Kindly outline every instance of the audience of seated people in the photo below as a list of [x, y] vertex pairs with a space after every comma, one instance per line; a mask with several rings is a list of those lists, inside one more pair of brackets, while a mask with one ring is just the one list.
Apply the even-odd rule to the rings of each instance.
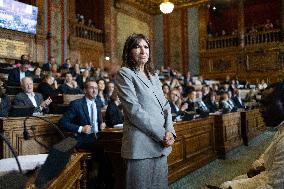
[[188, 109], [188, 105], [187, 103], [183, 103], [181, 106], [181, 102], [180, 91], [179, 93], [178, 89], [173, 89], [172, 91], [171, 89], [169, 103], [171, 107], [171, 113], [173, 117], [173, 120], [179, 120], [183, 119], [180, 117], [183, 116], [185, 110]]
[[[163, 91], [166, 97], [170, 102], [173, 101], [172, 108], [173, 112], [177, 111], [194, 112], [198, 114], [208, 112], [213, 113], [217, 111], [226, 112], [236, 111], [237, 108], [245, 108], [245, 105], [252, 103], [257, 106], [257, 92], [249, 92], [244, 100], [239, 94], [239, 89], [244, 88], [250, 88], [251, 86], [248, 81], [239, 81], [236, 76], [233, 80], [228, 75], [225, 81], [209, 82], [203, 79], [203, 76], [194, 76], [189, 72], [184, 76], [176, 70], [162, 68], [159, 70]], [[74, 65], [69, 57], [58, 71], [57, 67], [58, 67], [54, 57], [50, 57], [48, 63], [42, 65], [42, 74], [40, 68], [35, 68], [34, 73], [27, 71], [29, 68], [27, 58], [23, 57], [23, 65], [19, 65], [19, 68], [15, 68], [15, 70], [24, 70], [32, 76], [34, 82], [39, 81], [44, 78], [42, 82], [40, 82], [36, 91], [42, 93], [44, 100], [55, 95], [62, 94], [81, 94], [84, 84], [88, 80], [96, 80], [98, 84], [98, 95], [97, 100], [103, 109], [106, 109], [115, 86], [115, 81], [105, 82], [109, 80], [107, 71], [99, 68], [94, 68], [88, 63], [82, 64], [87, 66], [81, 67], [77, 60]], [[261, 90], [267, 86], [263, 79], [261, 83], [254, 86], [258, 86], [257, 90]], [[219, 101], [221, 94], [226, 93], [228, 99]], [[178, 99], [174, 99], [171, 93], [178, 93]], [[14, 73], [14, 69], [8, 78], [13, 78]], [[228, 105], [233, 108], [228, 111]], [[62, 73], [65, 77], [65, 79], [61, 78]], [[191, 98], [195, 95], [194, 99]]]

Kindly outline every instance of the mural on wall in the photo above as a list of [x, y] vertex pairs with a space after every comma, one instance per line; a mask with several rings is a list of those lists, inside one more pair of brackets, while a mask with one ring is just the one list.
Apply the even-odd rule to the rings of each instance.
[[147, 23], [119, 12], [117, 15], [117, 52], [118, 60], [120, 60], [121, 62], [122, 53], [125, 41], [126, 41], [127, 37], [133, 33], [141, 33], [147, 36], [147, 38], [150, 34], [150, 29], [148, 24]]
[[182, 71], [182, 60], [181, 43], [182, 45], [181, 38], [181, 12], [179, 11], [173, 11], [175, 12], [171, 13], [169, 18], [170, 20], [170, 43], [171, 55], [170, 53], [171, 68], [181, 71]]
[[198, 8], [190, 8], [192, 9], [188, 9], [188, 40], [189, 66], [189, 71], [191, 71], [191, 73], [195, 75], [199, 74], [200, 66], [199, 47], [199, 34], [198, 27], [199, 21]]
[[161, 41], [161, 36], [163, 36], [163, 30], [159, 28], [163, 28], [163, 16], [161, 15], [156, 15], [158, 16], [154, 16], [154, 44], [153, 49], [154, 63], [157, 68], [159, 68], [164, 65], [164, 48], [163, 50], [164, 45], [164, 41], [162, 39]]
[[64, 17], [63, 19], [64, 13], [64, 0], [52, 0], [51, 15], [51, 31], [50, 31], [52, 35], [51, 42], [51, 55], [55, 57], [57, 62], [57, 63], [61, 64], [64, 59], [64, 48], [62, 48], [62, 45], [64, 45], [64, 43], [61, 43], [64, 38]]

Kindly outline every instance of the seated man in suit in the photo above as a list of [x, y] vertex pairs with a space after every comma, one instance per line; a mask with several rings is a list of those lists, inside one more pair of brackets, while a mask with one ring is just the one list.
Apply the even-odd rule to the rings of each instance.
[[50, 58], [49, 56], [49, 59], [47, 63], [43, 64], [42, 69], [44, 71], [51, 71], [51, 69], [53, 64], [56, 64], [56, 62], [55, 58], [51, 56]]
[[[283, 189], [284, 183], [284, 123], [284, 83], [280, 82], [272, 85], [264, 91], [262, 101], [262, 106], [263, 108], [261, 112], [266, 126], [278, 128], [274, 136], [271, 143], [265, 151], [260, 157], [260, 158], [253, 163], [251, 168], [248, 170], [247, 174], [239, 176], [232, 180], [224, 182], [219, 188], [225, 189], [229, 188], [236, 189]], [[217, 189], [219, 187], [213, 186], [206, 186], [209, 188], [213, 188]]]
[[78, 142], [77, 147], [81, 149], [92, 151], [97, 159], [101, 165], [99, 169], [98, 177], [102, 176], [103, 178], [107, 185], [107, 180], [112, 178], [109, 175], [109, 171], [110, 169], [106, 160], [102, 147], [98, 143], [98, 137], [97, 133], [102, 129], [101, 110], [101, 106], [97, 103], [96, 99], [98, 92], [98, 86], [96, 82], [91, 80], [86, 81], [84, 86], [85, 96], [82, 98], [71, 102], [70, 106], [68, 110], [59, 121], [59, 126], [74, 133]]
[[98, 87], [96, 81], [86, 81], [85, 86], [85, 97], [71, 102], [69, 109], [63, 116], [60, 120], [59, 124], [62, 128], [66, 129], [75, 133], [78, 141], [78, 147], [81, 148], [92, 150], [95, 141], [96, 135], [101, 129], [102, 120], [101, 119], [101, 107], [96, 100], [98, 92]]
[[239, 92], [240, 94], [239, 89], [235, 89], [234, 92], [234, 97], [233, 95], [232, 99], [234, 103], [237, 107], [237, 108], [241, 108], [244, 109], [245, 107], [245, 105], [241, 98]]
[[20, 86], [21, 82], [20, 84], [21, 80], [25, 77], [29, 77], [32, 76], [32, 72], [28, 70], [30, 66], [29, 61], [25, 60], [21, 60], [21, 66], [19, 68], [15, 68], [9, 73], [7, 85], [10, 86]]
[[41, 94], [39, 93], [33, 92], [33, 82], [32, 78], [28, 77], [24, 77], [21, 81], [21, 85], [23, 92], [18, 93], [15, 97], [14, 101], [14, 105], [30, 106], [34, 106], [35, 108], [34, 113], [47, 113], [49, 109], [48, 108], [49, 104], [53, 101], [49, 98], [43, 101], [43, 98]]

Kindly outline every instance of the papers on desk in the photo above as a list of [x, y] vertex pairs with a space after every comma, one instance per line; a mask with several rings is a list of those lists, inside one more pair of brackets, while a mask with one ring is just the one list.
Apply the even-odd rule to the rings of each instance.
[[[18, 156], [19, 161], [23, 172], [31, 170], [34, 170], [35, 168], [40, 166], [43, 165], [48, 155], [49, 154], [40, 154], [36, 155], [32, 155]], [[1, 159], [0, 162], [0, 175], [3, 175], [9, 172], [14, 171], [19, 171], [17, 163], [15, 158], [8, 158], [4, 159]]]
[[115, 127], [113, 128], [123, 128], [123, 124], [117, 124], [113, 126]]

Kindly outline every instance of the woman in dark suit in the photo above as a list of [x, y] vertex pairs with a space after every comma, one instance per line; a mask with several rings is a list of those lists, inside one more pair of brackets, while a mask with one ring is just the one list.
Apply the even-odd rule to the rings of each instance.
[[3, 90], [0, 86], [0, 117], [6, 117], [8, 116], [11, 105], [11, 103], [9, 97], [3, 93]]
[[43, 82], [40, 83], [37, 88], [37, 92], [41, 93], [43, 97], [44, 101], [45, 100], [49, 97], [56, 96], [58, 94], [57, 90], [58, 86], [56, 81], [53, 76], [49, 75], [46, 75]]
[[170, 106], [163, 93], [158, 75], [156, 74], [151, 61], [151, 52], [149, 40], [142, 34], [132, 34], [125, 42], [123, 53], [123, 64], [117, 75], [117, 87], [120, 100], [121, 100], [124, 114], [123, 133], [121, 154], [125, 161], [126, 169], [126, 189], [143, 189], [148, 188], [163, 189], [168, 188], [168, 172], [167, 157], [171, 151], [171, 147], [174, 143], [175, 133], [173, 126]]
[[122, 124], [123, 122], [123, 117], [121, 109], [120, 110], [119, 106], [121, 103], [117, 95], [117, 91], [113, 92], [110, 98], [110, 102], [106, 110], [105, 121], [107, 127], [113, 128], [115, 126], [113, 125]]

